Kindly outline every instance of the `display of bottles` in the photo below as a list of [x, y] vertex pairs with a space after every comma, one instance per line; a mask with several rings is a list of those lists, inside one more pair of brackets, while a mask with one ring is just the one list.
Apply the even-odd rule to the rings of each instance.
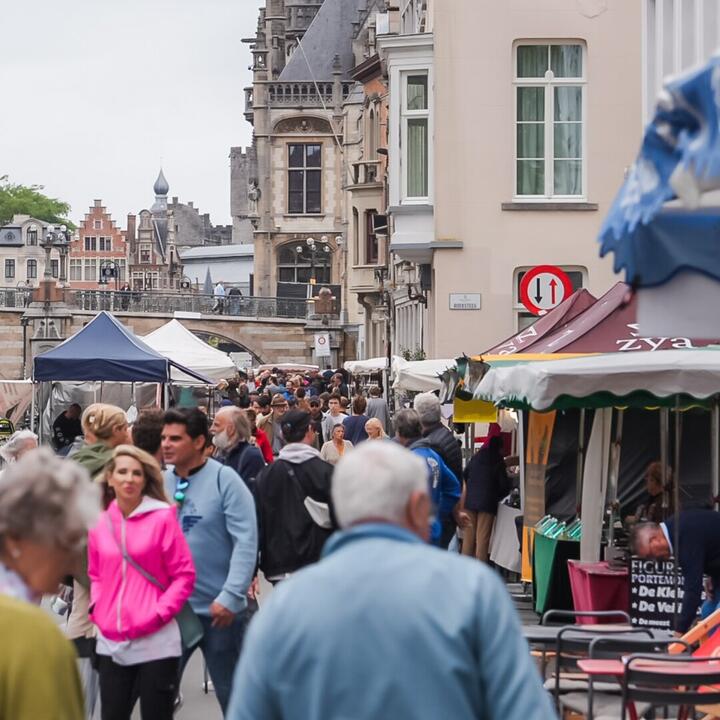
[[576, 541], [581, 539], [582, 535], [582, 521], [578, 518], [571, 522], [560, 521], [553, 516], [548, 514], [536, 523], [535, 528], [536, 533], [554, 539], [572, 540]]

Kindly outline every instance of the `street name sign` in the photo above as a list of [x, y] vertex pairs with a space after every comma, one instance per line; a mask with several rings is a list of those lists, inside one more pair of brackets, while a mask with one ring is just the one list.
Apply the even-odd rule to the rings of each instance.
[[523, 275], [520, 286], [520, 300], [527, 310], [536, 315], [543, 315], [555, 307], [572, 294], [572, 284], [567, 274], [559, 268], [549, 265], [542, 265], [532, 268]]
[[481, 310], [481, 293], [450, 293], [449, 298], [449, 310]]
[[632, 624], [639, 627], [672, 630], [675, 611], [680, 612], [683, 595], [683, 578], [675, 573], [675, 560], [645, 559], [634, 557], [630, 558], [630, 615]]

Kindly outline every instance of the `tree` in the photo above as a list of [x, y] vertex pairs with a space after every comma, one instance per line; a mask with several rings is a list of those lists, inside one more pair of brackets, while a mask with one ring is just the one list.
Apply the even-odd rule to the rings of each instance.
[[43, 185], [35, 185], [27, 186], [10, 182], [7, 175], [0, 176], [0, 227], [10, 222], [15, 214], [23, 214], [50, 223], [59, 225], [64, 224], [72, 229], [76, 228], [67, 218], [71, 205], [56, 198], [51, 198], [43, 194]]

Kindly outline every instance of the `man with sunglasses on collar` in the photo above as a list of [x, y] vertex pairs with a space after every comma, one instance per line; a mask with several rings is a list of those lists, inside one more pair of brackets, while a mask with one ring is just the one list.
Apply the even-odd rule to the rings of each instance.
[[[218, 699], [224, 714], [229, 700], [234, 669], [239, 657], [246, 623], [244, 611], [247, 605], [247, 592], [255, 571], [257, 556], [257, 523], [254, 502], [250, 491], [233, 469], [204, 456], [209, 432], [207, 415], [197, 409], [172, 409], [165, 413], [161, 444], [164, 461], [169, 467], [165, 474], [167, 493], [178, 505], [178, 518], [191, 551], [196, 569], [196, 581], [190, 604], [203, 625], [204, 635], [200, 644]], [[183, 668], [195, 648], [184, 652], [182, 662]]]

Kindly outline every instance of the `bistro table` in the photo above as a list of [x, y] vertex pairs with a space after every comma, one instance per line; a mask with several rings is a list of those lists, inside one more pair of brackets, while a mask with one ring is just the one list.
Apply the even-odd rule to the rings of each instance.
[[[570, 559], [568, 563], [568, 571], [575, 611], [629, 610], [629, 573], [628, 568], [610, 568], [607, 562], [584, 562]], [[590, 616], [577, 618], [580, 624], [594, 624], [603, 620]]]

